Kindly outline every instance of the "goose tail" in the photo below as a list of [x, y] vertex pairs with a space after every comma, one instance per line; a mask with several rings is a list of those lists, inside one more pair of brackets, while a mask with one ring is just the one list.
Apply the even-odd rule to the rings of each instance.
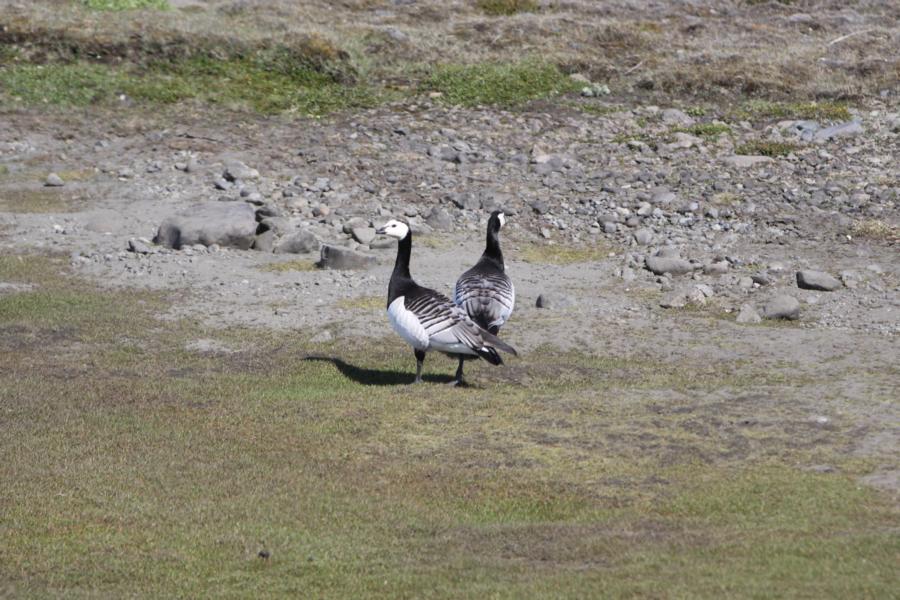
[[479, 348], [475, 350], [479, 356], [488, 362], [493, 365], [499, 365], [503, 364], [502, 359], [495, 348], [486, 345]]

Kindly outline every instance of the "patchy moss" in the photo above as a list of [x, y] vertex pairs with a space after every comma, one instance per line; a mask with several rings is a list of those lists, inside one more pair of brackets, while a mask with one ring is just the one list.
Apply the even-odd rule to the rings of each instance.
[[549, 97], [578, 89], [578, 84], [560, 71], [555, 65], [533, 60], [514, 63], [486, 63], [471, 65], [443, 65], [436, 67], [423, 84], [424, 89], [441, 93], [441, 98], [444, 102], [466, 106], [491, 105], [510, 107], [519, 106], [529, 101]]
[[900, 227], [891, 224], [881, 219], [862, 219], [854, 222], [851, 229], [851, 236], [893, 242], [900, 241]]
[[731, 133], [731, 128], [727, 125], [719, 123], [704, 123], [688, 126], [671, 128], [670, 133], [682, 132], [696, 136], [711, 139], [717, 138], [719, 135]]
[[748, 142], [740, 145], [735, 148], [735, 153], [741, 155], [765, 156], [774, 157], [786, 156], [800, 148], [797, 144], [782, 142], [763, 141], [759, 140]]
[[566, 245], [532, 243], [523, 248], [519, 255], [522, 260], [532, 263], [562, 265], [603, 260], [608, 256], [610, 249], [607, 245], [597, 245], [589, 247], [577, 247]]
[[300, 259], [286, 261], [269, 263], [260, 267], [261, 270], [269, 272], [281, 273], [303, 271], [313, 271], [317, 270], [316, 263], [312, 261]]
[[777, 102], [762, 100], [754, 100], [747, 103], [738, 110], [735, 117], [743, 119], [766, 118], [793, 119], [814, 119], [830, 121], [845, 121], [851, 118], [847, 104], [838, 102]]
[[521, 13], [531, 12], [535, 12], [540, 8], [536, 0], [478, 0], [477, 5], [482, 12], [490, 16], [509, 16]]

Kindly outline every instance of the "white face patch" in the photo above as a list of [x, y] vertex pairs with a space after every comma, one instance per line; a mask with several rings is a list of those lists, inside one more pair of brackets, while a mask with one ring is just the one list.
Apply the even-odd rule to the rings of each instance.
[[505, 226], [506, 221], [504, 213], [499, 213], [498, 217], [501, 227]]
[[385, 235], [399, 239], [405, 238], [409, 231], [408, 225], [397, 220], [391, 220], [378, 230]]

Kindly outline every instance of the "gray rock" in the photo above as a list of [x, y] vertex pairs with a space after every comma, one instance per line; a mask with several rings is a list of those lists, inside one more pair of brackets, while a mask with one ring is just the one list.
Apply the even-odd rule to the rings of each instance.
[[226, 163], [223, 177], [228, 181], [233, 182], [239, 180], [253, 180], [258, 179], [260, 175], [258, 171], [249, 167], [241, 161], [234, 160]]
[[361, 244], [370, 244], [375, 237], [375, 229], [371, 227], [354, 227], [351, 232], [354, 239]]
[[674, 290], [664, 294], [659, 303], [662, 308], [684, 308], [688, 303], [688, 297], [685, 291], [680, 289], [678, 290]]
[[727, 273], [730, 267], [730, 263], [726, 260], [714, 262], [708, 264], [703, 267], [703, 273], [710, 275], [721, 275]]
[[336, 270], [351, 270], [366, 269], [375, 265], [377, 261], [375, 257], [361, 253], [345, 248], [323, 244], [320, 251], [320, 260], [317, 265], [321, 268]]
[[281, 253], [301, 254], [313, 252], [319, 250], [320, 244], [319, 239], [310, 231], [305, 229], [301, 229], [282, 239], [275, 249], [275, 253], [283, 254]]
[[617, 231], [618, 227], [615, 222], [603, 222], [603, 229], [604, 233], [609, 234], [613, 234]]
[[857, 121], [850, 121], [825, 128], [816, 132], [812, 138], [816, 141], [825, 141], [841, 137], [849, 137], [858, 135], [864, 132], [862, 125]]
[[742, 324], [753, 323], [758, 323], [762, 321], [762, 317], [757, 312], [753, 305], [746, 303], [741, 306], [740, 311], [736, 319], [737, 322]]
[[449, 195], [449, 199], [460, 209], [473, 210], [477, 210], [481, 208], [481, 200], [475, 194], [469, 193], [454, 193]]
[[45, 186], [50, 187], [61, 187], [65, 185], [65, 183], [59, 175], [55, 173], [50, 173], [47, 177], [45, 181]]
[[646, 245], [650, 244], [653, 238], [653, 234], [652, 230], [646, 228], [642, 228], [635, 231], [633, 235], [636, 243], [640, 245]]
[[451, 229], [453, 225], [453, 220], [447, 211], [440, 207], [433, 207], [425, 220], [427, 224], [432, 228], [439, 231], [447, 231]]
[[673, 192], [666, 190], [658, 190], [653, 193], [650, 201], [652, 204], [661, 205], [659, 204], [665, 205], [669, 204], [675, 201], [677, 197]]
[[694, 124], [694, 119], [679, 109], [670, 108], [662, 111], [661, 116], [664, 123], [671, 125], [689, 126]]
[[797, 271], [796, 277], [797, 285], [802, 289], [825, 291], [834, 291], [844, 286], [840, 281], [827, 273], [819, 271], [809, 270]]
[[646, 266], [650, 271], [657, 275], [661, 275], [667, 273], [677, 275], [688, 273], [694, 270], [694, 265], [688, 261], [684, 259], [676, 257], [656, 256], [648, 256], [645, 260]]
[[767, 319], [782, 319], [795, 320], [799, 318], [801, 305], [798, 300], [791, 296], [785, 294], [781, 294], [770, 299], [763, 307], [762, 312], [762, 316]]
[[156, 251], [147, 244], [145, 240], [134, 238], [129, 239], [127, 247], [128, 251], [138, 254], [152, 254]]
[[214, 244], [243, 249], [249, 249], [255, 240], [257, 225], [254, 208], [245, 202], [224, 203], [218, 202], [207, 202], [192, 206], [186, 210], [163, 221], [153, 241], [157, 244], [176, 249], [196, 244], [207, 246]]
[[395, 238], [385, 237], [377, 237], [373, 240], [369, 244], [370, 249], [377, 250], [392, 250], [396, 251], [397, 246], [398, 242]]
[[767, 156], [750, 156], [737, 155], [733, 156], [726, 156], [723, 160], [725, 164], [738, 169], [748, 169], [760, 165], [772, 162], [776, 162], [771, 157]]
[[263, 252], [273, 252], [275, 239], [275, 232], [272, 230], [267, 230], [262, 233], [257, 235], [253, 245], [253, 249]]
[[260, 220], [260, 225], [263, 230], [271, 230], [277, 235], [284, 236], [282, 235], [287, 235], [293, 232], [293, 227], [289, 219], [282, 217], [267, 217]]
[[429, 156], [445, 161], [457, 163], [461, 162], [461, 156], [459, 152], [453, 148], [447, 145], [442, 145], [438, 146], [431, 146], [428, 151]]
[[538, 308], [549, 309], [555, 309], [569, 307], [574, 305], [574, 299], [569, 296], [552, 293], [542, 293], [537, 297], [535, 306]]

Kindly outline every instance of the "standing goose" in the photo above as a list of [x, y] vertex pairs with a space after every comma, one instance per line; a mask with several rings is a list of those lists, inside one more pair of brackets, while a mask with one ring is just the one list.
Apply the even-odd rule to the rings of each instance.
[[[416, 284], [411, 277], [409, 269], [412, 241], [412, 235], [408, 225], [396, 220], [391, 220], [375, 232], [399, 239], [397, 258], [389, 285], [387, 305], [388, 316], [393, 329], [413, 347], [417, 363], [415, 383], [421, 383], [421, 373], [426, 352], [433, 349], [449, 355], [482, 357], [493, 365], [503, 364], [497, 350], [516, 355], [516, 350], [474, 323], [465, 312], [440, 293]], [[462, 384], [462, 360], [453, 384]]]
[[[487, 226], [487, 241], [485, 250], [478, 262], [461, 276], [456, 283], [454, 294], [454, 302], [466, 311], [469, 317], [480, 327], [495, 335], [509, 318], [513, 310], [515, 301], [515, 290], [512, 282], [505, 272], [505, 266], [499, 242], [499, 231], [505, 224], [505, 214], [501, 211], [493, 211], [490, 216]], [[464, 357], [460, 354], [458, 375], [461, 379]]]

